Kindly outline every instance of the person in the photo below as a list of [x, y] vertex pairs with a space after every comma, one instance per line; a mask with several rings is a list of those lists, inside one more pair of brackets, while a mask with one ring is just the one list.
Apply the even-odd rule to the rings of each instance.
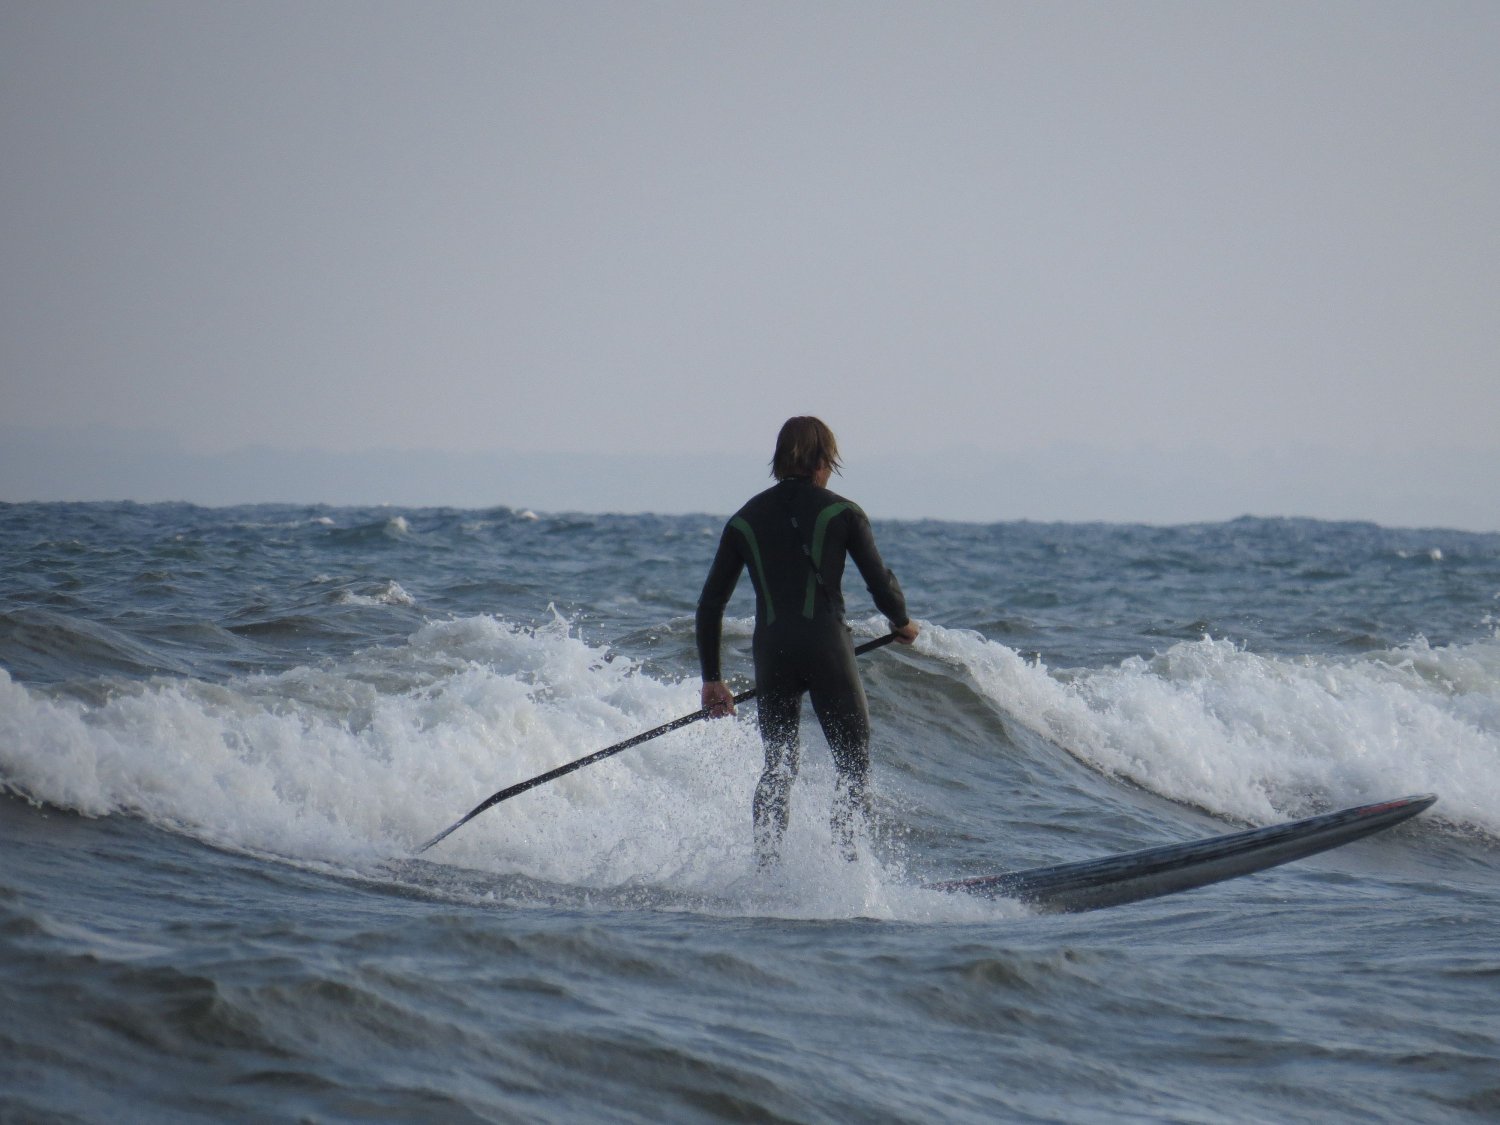
[[901, 587], [878, 553], [868, 518], [856, 504], [827, 489], [830, 476], [841, 468], [833, 431], [817, 417], [791, 417], [780, 429], [771, 468], [777, 484], [750, 499], [726, 524], [696, 607], [695, 631], [702, 678], [702, 703], [712, 719], [734, 714], [733, 694], [722, 678], [720, 659], [723, 614], [743, 570], [749, 569], [756, 605], [753, 650], [759, 729], [766, 761], [752, 801], [754, 838], [758, 862], [763, 868], [776, 862], [788, 819], [790, 791], [799, 766], [798, 726], [803, 694], [808, 694], [837, 769], [832, 821], [834, 840], [846, 859], [857, 860], [855, 837], [868, 816], [869, 717], [840, 586], [847, 557], [853, 559], [879, 611], [887, 617], [899, 643], [912, 644], [920, 629], [909, 617]]

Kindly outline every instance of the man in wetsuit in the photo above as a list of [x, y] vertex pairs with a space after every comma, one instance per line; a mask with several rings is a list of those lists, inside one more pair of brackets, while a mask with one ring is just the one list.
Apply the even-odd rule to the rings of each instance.
[[733, 694], [720, 675], [722, 616], [742, 570], [748, 567], [757, 600], [753, 648], [760, 730], [766, 763], [755, 792], [753, 811], [756, 851], [762, 867], [776, 859], [787, 822], [790, 791], [799, 765], [798, 730], [802, 695], [808, 693], [838, 771], [832, 821], [835, 841], [847, 860], [856, 860], [855, 835], [867, 815], [869, 718], [840, 590], [846, 555], [852, 557], [878, 608], [888, 618], [899, 642], [911, 644], [919, 627], [909, 619], [900, 587], [878, 553], [867, 517], [858, 506], [826, 488], [830, 476], [840, 465], [834, 433], [816, 417], [793, 417], [780, 429], [771, 470], [778, 483], [749, 500], [725, 527], [697, 606], [696, 637], [703, 681], [702, 702], [712, 718], [734, 713]]

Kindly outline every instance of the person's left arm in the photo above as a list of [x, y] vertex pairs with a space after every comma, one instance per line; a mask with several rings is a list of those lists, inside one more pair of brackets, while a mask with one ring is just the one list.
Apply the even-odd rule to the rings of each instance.
[[877, 607], [889, 620], [898, 641], [910, 644], [918, 635], [918, 625], [910, 620], [904, 596], [895, 575], [885, 564], [876, 545], [869, 521], [861, 509], [852, 508], [844, 515], [850, 522], [846, 549], [858, 568]]

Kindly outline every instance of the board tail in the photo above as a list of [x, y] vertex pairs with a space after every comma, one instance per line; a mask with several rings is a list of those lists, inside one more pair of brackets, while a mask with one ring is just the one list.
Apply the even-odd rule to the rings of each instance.
[[927, 889], [966, 892], [1017, 899], [1043, 912], [1081, 912], [1178, 892], [1247, 874], [1306, 857], [1381, 831], [1424, 811], [1438, 799], [1431, 793], [1360, 806], [1287, 823], [1095, 859], [1020, 871], [929, 884]]

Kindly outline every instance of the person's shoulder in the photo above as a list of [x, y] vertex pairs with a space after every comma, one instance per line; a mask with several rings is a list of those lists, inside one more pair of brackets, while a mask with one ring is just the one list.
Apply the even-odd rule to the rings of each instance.
[[777, 487], [773, 486], [751, 496], [740, 508], [736, 515], [742, 516], [760, 509], [764, 508], [775, 500], [777, 492]]
[[761, 512], [765, 511], [774, 499], [775, 487], [765, 490], [754, 495], [744, 502], [725, 524], [726, 531], [738, 521], [754, 521]]
[[836, 506], [840, 508], [840, 514], [847, 511], [858, 518], [867, 519], [866, 514], [858, 503], [846, 497], [827, 489], [821, 489], [819, 508], [825, 510]]

